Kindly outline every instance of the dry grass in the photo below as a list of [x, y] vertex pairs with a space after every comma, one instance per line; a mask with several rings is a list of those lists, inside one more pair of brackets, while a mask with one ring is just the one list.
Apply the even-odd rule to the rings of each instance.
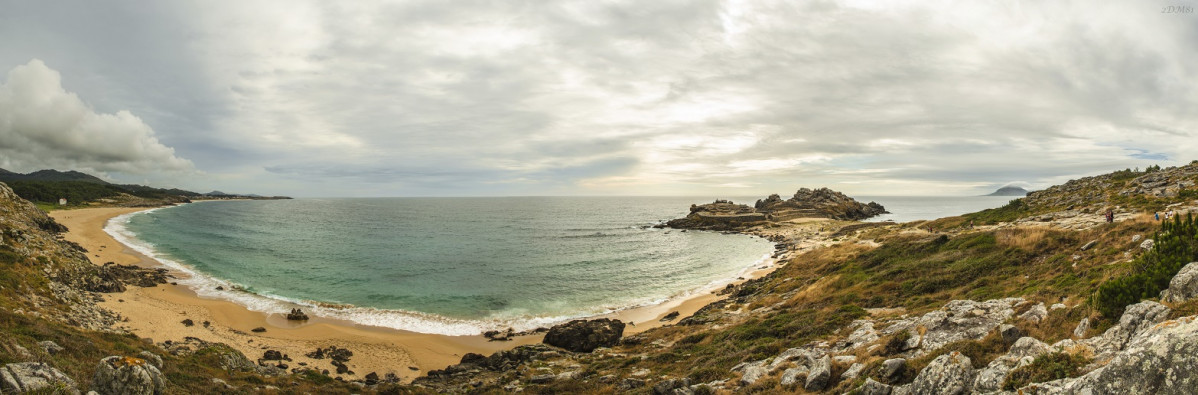
[[1054, 231], [1046, 227], [1040, 226], [1034, 226], [1032, 227], [1020, 227], [1003, 229], [996, 231], [996, 239], [999, 245], [1006, 247], [1013, 247], [1025, 250], [1033, 250], [1049, 239], [1049, 237]]

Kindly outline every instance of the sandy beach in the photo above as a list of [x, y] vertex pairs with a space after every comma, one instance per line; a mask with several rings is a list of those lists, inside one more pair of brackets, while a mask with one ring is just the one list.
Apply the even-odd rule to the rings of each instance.
[[[371, 372], [396, 374], [408, 381], [431, 370], [457, 363], [464, 353], [490, 354], [496, 351], [541, 341], [541, 335], [521, 336], [509, 342], [490, 342], [482, 336], [446, 336], [359, 325], [349, 322], [316, 317], [304, 323], [288, 321], [283, 314], [259, 313], [228, 301], [202, 298], [183, 286], [165, 284], [150, 288], [130, 287], [123, 293], [104, 294], [103, 306], [128, 319], [117, 325], [141, 337], [160, 342], [167, 340], [179, 341], [188, 336], [228, 344], [240, 350], [252, 360], [260, 358], [265, 350], [277, 350], [292, 357], [292, 367], [303, 361], [310, 367], [335, 371], [329, 360], [314, 360], [303, 355], [321, 347], [335, 346], [349, 349], [355, 354], [347, 365], [356, 375], [340, 375], [348, 379], [361, 377]], [[103, 230], [109, 219], [146, 208], [86, 208], [51, 212], [51, 216], [71, 230], [64, 237], [81, 245], [89, 251], [88, 256], [96, 265], [111, 262], [149, 267], [163, 267], [160, 263], [120, 243]], [[625, 334], [632, 334], [671, 323], [658, 320], [674, 310], [684, 318], [720, 297], [706, 291], [656, 305], [625, 310], [604, 316], [634, 323], [626, 328]], [[755, 278], [767, 274], [777, 266], [770, 265], [765, 268], [754, 268], [745, 278]], [[256, 333], [249, 331], [257, 326], [266, 328], [266, 332]], [[180, 322], [190, 318], [196, 325], [188, 327]], [[177, 277], [185, 277], [185, 273], [171, 272]]]

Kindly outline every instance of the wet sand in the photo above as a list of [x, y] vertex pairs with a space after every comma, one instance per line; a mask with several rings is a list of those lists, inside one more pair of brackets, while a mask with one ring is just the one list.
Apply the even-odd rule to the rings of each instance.
[[[285, 314], [256, 312], [229, 301], [202, 298], [186, 287], [165, 284], [150, 288], [130, 287], [126, 292], [106, 294], [101, 305], [129, 319], [116, 325], [158, 343], [167, 340], [180, 341], [189, 336], [230, 345], [244, 353], [252, 360], [260, 358], [265, 350], [277, 350], [292, 357], [291, 367], [303, 361], [310, 367], [335, 371], [329, 360], [314, 360], [303, 355], [320, 347], [336, 346], [350, 349], [355, 354], [347, 365], [356, 375], [340, 375], [347, 379], [360, 378], [371, 372], [396, 374], [408, 381], [429, 371], [457, 363], [464, 353], [488, 354], [520, 345], [541, 342], [542, 335], [521, 336], [509, 342], [490, 342], [482, 336], [446, 336], [359, 325], [350, 322], [316, 317], [304, 323], [286, 320]], [[103, 230], [109, 219], [146, 208], [86, 208], [51, 212], [51, 216], [71, 230], [64, 237], [81, 245], [90, 252], [86, 255], [96, 264], [111, 262], [149, 267], [163, 267], [160, 263], [118, 242]], [[659, 322], [660, 318], [676, 310], [683, 318], [719, 298], [709, 290], [656, 305], [630, 309], [602, 316], [635, 323], [627, 327], [625, 334], [636, 333], [674, 322]], [[777, 267], [770, 264], [766, 269], [754, 268], [744, 278], [761, 277]], [[188, 327], [180, 322], [190, 318], [196, 325]], [[250, 332], [255, 327], [267, 328], [264, 333]], [[187, 274], [173, 271], [174, 276], [182, 278]]]

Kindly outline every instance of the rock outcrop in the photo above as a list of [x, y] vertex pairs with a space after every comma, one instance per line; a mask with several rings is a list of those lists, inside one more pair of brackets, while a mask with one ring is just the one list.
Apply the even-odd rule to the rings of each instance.
[[24, 363], [9, 363], [0, 368], [0, 393], [21, 393], [39, 391], [44, 391], [48, 393], [57, 393], [56, 388], [68, 393], [78, 393], [75, 381], [57, 369], [45, 363], [26, 362]]
[[724, 200], [717, 200], [712, 203], [700, 205], [692, 205], [687, 217], [669, 221], [666, 225], [673, 228], [694, 229], [728, 230], [743, 226], [753, 225], [768, 221], [783, 221], [799, 218], [827, 218], [841, 220], [860, 220], [887, 213], [884, 207], [874, 202], [863, 204], [839, 192], [826, 188], [813, 189], [801, 188], [789, 199], [784, 200], [776, 193], [763, 200], [758, 200], [753, 207]]
[[[911, 334], [905, 349], [912, 350], [916, 356], [959, 340], [981, 339], [1008, 319], [1014, 314], [1014, 307], [1025, 302], [1020, 298], [1007, 298], [978, 302], [970, 300], [952, 300], [943, 308], [926, 314], [921, 317], [896, 321], [886, 329], [884, 333], [891, 334], [903, 330]], [[917, 328], [924, 328], [922, 335]]]
[[576, 320], [554, 326], [547, 332], [543, 341], [546, 344], [563, 348], [570, 351], [579, 352], [590, 352], [599, 347], [611, 347], [617, 345], [626, 325], [619, 320], [605, 319], [592, 320]]
[[956, 395], [968, 393], [972, 387], [974, 375], [970, 359], [962, 354], [954, 351], [948, 354], [942, 355], [933, 360], [915, 379], [908, 388], [911, 394], [920, 394]]
[[1051, 394], [1060, 393], [1083, 394], [1109, 394], [1134, 392], [1149, 394], [1191, 394], [1198, 385], [1198, 332], [1198, 317], [1186, 317], [1177, 320], [1167, 321], [1153, 326], [1137, 336], [1107, 364], [1080, 377], [1030, 385], [1020, 390], [1023, 394]]
[[1198, 262], [1191, 262], [1183, 267], [1172, 279], [1170, 282], [1169, 288], [1162, 292], [1161, 297], [1162, 301], [1170, 303], [1181, 303], [1193, 299], [1198, 298]]
[[153, 395], [160, 394], [166, 389], [166, 381], [159, 369], [140, 358], [130, 357], [111, 356], [101, 360], [97, 366], [92, 384], [92, 389], [102, 395]]

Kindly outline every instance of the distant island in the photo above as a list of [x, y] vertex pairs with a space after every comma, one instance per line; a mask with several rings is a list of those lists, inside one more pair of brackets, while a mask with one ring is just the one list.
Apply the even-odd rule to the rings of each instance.
[[1014, 186], [1004, 186], [992, 193], [983, 196], [1025, 196], [1030, 192], [1020, 187]]
[[41, 170], [24, 174], [0, 169], [0, 182], [6, 183], [21, 198], [44, 205], [72, 206], [97, 204], [112, 206], [149, 207], [189, 202], [193, 200], [232, 199], [291, 199], [284, 196], [273, 196], [269, 197], [250, 194], [230, 194], [217, 191], [205, 194], [174, 188], [166, 189], [134, 184], [114, 184], [92, 175], [77, 171]]

